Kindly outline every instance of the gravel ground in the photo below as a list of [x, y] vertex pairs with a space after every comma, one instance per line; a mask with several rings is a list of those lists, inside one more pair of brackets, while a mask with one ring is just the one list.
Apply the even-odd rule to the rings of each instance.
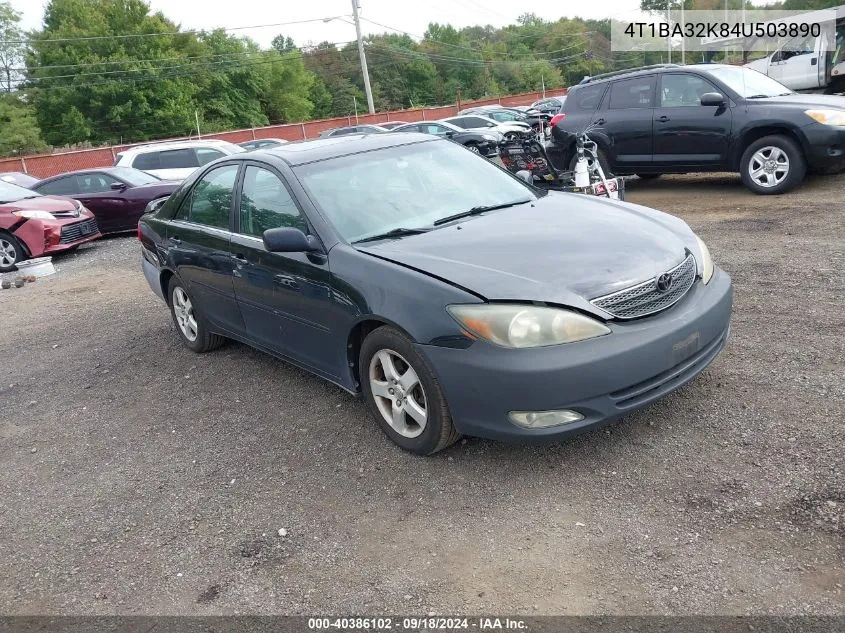
[[4, 361], [0, 376], [0, 614], [346, 614], [350, 613], [697, 614], [845, 614], [843, 425], [845, 226], [841, 177], [816, 178], [789, 196], [763, 198], [746, 193], [734, 176], [685, 176], [629, 184], [629, 199], [680, 215], [701, 235], [737, 285], [732, 340], [706, 373], [680, 391], [610, 427], [561, 443], [526, 447], [469, 439], [430, 459], [410, 456], [386, 441], [360, 402], [338, 388], [242, 345], [231, 344], [212, 354], [194, 355], [180, 344], [166, 308], [153, 296], [140, 272], [137, 242], [131, 236], [103, 240], [57, 260], [58, 274], [22, 288], [0, 291], [0, 308], [7, 316], [0, 347]]

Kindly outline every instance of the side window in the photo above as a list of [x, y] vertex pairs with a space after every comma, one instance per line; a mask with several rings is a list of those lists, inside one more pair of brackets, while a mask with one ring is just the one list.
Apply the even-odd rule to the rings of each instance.
[[[197, 159], [200, 166], [202, 166], [218, 158], [225, 156], [223, 152], [210, 148], [196, 148]], [[261, 146], [256, 144], [256, 148]]]
[[213, 169], [199, 180], [195, 185], [190, 195], [185, 199], [178, 217], [198, 224], [228, 230], [229, 226], [229, 219], [234, 187], [237, 177], [239, 165], [227, 165]]
[[471, 126], [476, 127], [493, 127], [494, 125], [493, 123], [483, 118], [479, 117], [473, 117], [471, 120]]
[[655, 84], [655, 76], [646, 76], [625, 80], [621, 80], [614, 83], [611, 88], [610, 101], [610, 109], [628, 109], [649, 108], [653, 106], [653, 96]]
[[120, 181], [103, 173], [86, 173], [77, 175], [78, 188], [80, 193], [85, 194], [100, 193], [110, 191], [112, 183], [119, 183]]
[[428, 134], [437, 135], [441, 136], [446, 134], [448, 130], [444, 127], [437, 124], [430, 124], [420, 125], [424, 132]]
[[571, 95], [566, 101], [566, 108], [567, 112], [594, 112], [599, 106], [607, 87], [606, 83], [596, 85], [580, 87], [572, 91]]
[[660, 102], [660, 107], [684, 107], [699, 106], [701, 95], [717, 91], [713, 85], [698, 76], [690, 74], [664, 74], [661, 79]]
[[131, 165], [133, 167], [140, 170], [153, 170], [160, 169], [160, 153], [156, 151], [154, 152], [149, 152], [137, 155]]
[[308, 234], [307, 224], [297, 207], [284, 184], [277, 175], [265, 169], [253, 166], [247, 166], [244, 176], [240, 205], [240, 233], [260, 238], [267, 229], [284, 227], [297, 228]]
[[34, 189], [39, 193], [45, 195], [70, 195], [79, 193], [75, 176], [68, 176], [39, 186]]
[[186, 148], [185, 149], [169, 150], [160, 152], [160, 164], [159, 169], [175, 169], [196, 167], [200, 166], [193, 148]]
[[466, 129], [472, 127], [471, 118], [462, 118], [452, 119], [447, 121], [461, 128]]

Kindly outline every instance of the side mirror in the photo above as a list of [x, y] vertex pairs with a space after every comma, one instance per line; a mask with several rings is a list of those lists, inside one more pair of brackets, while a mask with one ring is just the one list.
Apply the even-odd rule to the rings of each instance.
[[157, 212], [165, 203], [168, 199], [166, 196], [161, 198], [155, 199], [148, 203], [143, 214], [147, 214]]
[[127, 185], [121, 182], [115, 182], [110, 185], [110, 189], [113, 190], [118, 191], [122, 191], [126, 189]]
[[316, 240], [310, 236], [306, 236], [304, 232], [296, 228], [285, 227], [266, 230], [263, 234], [263, 240], [265, 248], [270, 252], [275, 252], [279, 253], [288, 252], [313, 252], [319, 250]]
[[720, 93], [714, 92], [702, 94], [700, 98], [700, 102], [702, 106], [723, 106], [726, 101], [724, 96]]
[[454, 131], [450, 130], [449, 130], [444, 133], [443, 134], [444, 137], [450, 139], [454, 137], [455, 133]]
[[529, 184], [533, 184], [533, 177], [532, 173], [528, 170], [518, 170], [515, 175]]

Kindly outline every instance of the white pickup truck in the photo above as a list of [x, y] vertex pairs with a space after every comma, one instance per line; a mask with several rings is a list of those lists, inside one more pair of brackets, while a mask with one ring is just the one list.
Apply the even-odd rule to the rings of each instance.
[[830, 42], [824, 33], [821, 37], [806, 36], [784, 41], [777, 51], [765, 57], [746, 64], [747, 67], [767, 75], [794, 91], [824, 92], [828, 94], [845, 93], [845, 20], [837, 20], [835, 32], [835, 42]]

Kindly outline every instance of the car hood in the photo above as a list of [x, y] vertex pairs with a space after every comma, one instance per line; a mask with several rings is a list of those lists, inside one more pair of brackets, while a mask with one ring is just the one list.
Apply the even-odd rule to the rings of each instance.
[[8, 212], [20, 210], [41, 210], [53, 213], [63, 213], [80, 211], [81, 207], [75, 200], [66, 197], [56, 196], [37, 196], [3, 204], [0, 204], [0, 207]]
[[[785, 105], [805, 109], [828, 109], [845, 110], [845, 97], [836, 95], [811, 94], [793, 93], [793, 94], [774, 97], [747, 100], [748, 104], [753, 104], [767, 106], [781, 106]], [[813, 121], [808, 118], [808, 123]]]
[[487, 213], [423, 234], [356, 247], [361, 251], [435, 276], [470, 291], [486, 300], [538, 301], [571, 306], [599, 314], [589, 303], [590, 299], [623, 289], [656, 276], [680, 263], [690, 251], [699, 256], [695, 235], [681, 219], [641, 206], [584, 195], [552, 192], [533, 203]]

